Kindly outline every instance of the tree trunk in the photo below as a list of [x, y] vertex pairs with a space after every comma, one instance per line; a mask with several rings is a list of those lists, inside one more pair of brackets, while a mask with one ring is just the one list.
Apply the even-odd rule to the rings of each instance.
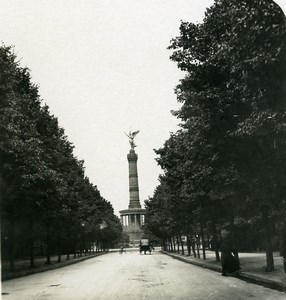
[[180, 254], [180, 248], [179, 235], [176, 236], [177, 249], [177, 253]]
[[216, 257], [216, 261], [219, 262], [220, 262], [219, 248], [217, 236], [217, 231], [215, 221], [212, 217], [211, 227], [212, 229], [212, 238], [213, 236], [212, 240], [214, 244], [214, 248]]
[[48, 223], [47, 228], [47, 238], [46, 236], [47, 243], [46, 262], [47, 265], [50, 265], [50, 227]]
[[190, 234], [190, 237], [191, 249], [193, 253], [195, 259], [197, 257], [196, 250], [196, 236], [195, 238], [194, 234]]
[[77, 239], [75, 239], [77, 238], [73, 239], [73, 243], [72, 246], [73, 250], [73, 254], [74, 260], [76, 258], [77, 250]]
[[162, 248], [166, 251], [168, 251], [168, 241], [169, 240], [165, 239], [163, 241], [163, 247], [165, 248]]
[[67, 255], [66, 260], [69, 260], [70, 259], [71, 245], [71, 235], [69, 230], [68, 232], [66, 244], [67, 246]]
[[235, 230], [234, 217], [235, 219], [234, 204], [233, 199], [232, 201], [232, 210], [230, 224], [230, 231], [231, 237], [232, 249], [231, 249], [233, 253], [236, 258], [238, 265], [240, 265], [240, 262], [237, 247], [236, 243]]
[[43, 241], [41, 236], [40, 252], [40, 256], [43, 257], [44, 256], [43, 245]]
[[207, 241], [207, 248], [210, 249], [210, 237], [207, 231], [206, 235]]
[[286, 223], [285, 221], [282, 225], [280, 235], [280, 255], [282, 256], [284, 271], [285, 274], [286, 272]]
[[181, 235], [179, 236], [180, 240], [181, 247], [182, 255], [184, 255], [184, 246], [183, 241]]
[[80, 247], [79, 256], [82, 257], [83, 246], [83, 242], [81, 237], [80, 240]]
[[197, 256], [200, 260], [200, 245], [199, 236], [197, 236], [196, 239], [197, 252]]
[[187, 234], [187, 248], [188, 256], [191, 256], [191, 245], [190, 236], [191, 235]]
[[203, 258], [205, 261], [206, 259], [205, 243], [204, 232], [202, 222], [200, 222], [200, 227], [202, 242]]
[[168, 250], [172, 252], [174, 251], [173, 246], [172, 238], [169, 239], [170, 244], [170, 248], [172, 249]]
[[34, 223], [30, 222], [30, 237], [29, 241], [30, 249], [30, 267], [33, 268], [34, 266], [34, 235], [33, 224]]
[[61, 244], [62, 243], [58, 242], [58, 262], [61, 262], [61, 254], [62, 256], [61, 252], [62, 248], [61, 250]]
[[197, 257], [196, 252], [195, 246], [195, 242], [193, 241], [192, 240], [191, 245], [194, 257], [195, 259]]
[[69, 260], [70, 258], [70, 237], [68, 237], [67, 244], [67, 253], [66, 260]]
[[9, 226], [9, 234], [8, 238], [9, 244], [9, 257], [10, 267], [10, 271], [14, 271], [15, 267], [15, 257], [14, 259], [15, 253], [15, 221], [13, 220], [11, 220]]
[[269, 217], [266, 211], [265, 210], [262, 212], [263, 230], [264, 228], [265, 237], [266, 255], [266, 265], [267, 263], [266, 270], [267, 272], [271, 272], [274, 271], [274, 267], [273, 250], [271, 237], [271, 233], [270, 226]]
[[174, 252], [175, 251], [173, 241], [173, 236], [172, 238], [171, 236], [170, 241], [171, 252]]

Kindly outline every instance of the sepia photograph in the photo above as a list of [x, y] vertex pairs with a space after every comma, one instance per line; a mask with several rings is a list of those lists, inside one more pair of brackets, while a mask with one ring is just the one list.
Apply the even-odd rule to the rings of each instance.
[[0, 154], [1, 284], [1, 300], [29, 300], [137, 300], [141, 299], [202, 300], [286, 299], [286, 0], [3, 0], [0, 6]]

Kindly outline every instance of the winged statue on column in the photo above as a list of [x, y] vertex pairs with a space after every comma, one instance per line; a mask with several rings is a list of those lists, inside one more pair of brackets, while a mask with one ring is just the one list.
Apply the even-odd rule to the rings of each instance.
[[139, 129], [138, 131], [134, 131], [134, 132], [129, 131], [128, 135], [126, 132], [124, 132], [127, 137], [129, 138], [129, 142], [132, 149], [134, 149], [136, 146], [135, 142], [134, 144], [134, 140], [135, 136], [139, 133]]

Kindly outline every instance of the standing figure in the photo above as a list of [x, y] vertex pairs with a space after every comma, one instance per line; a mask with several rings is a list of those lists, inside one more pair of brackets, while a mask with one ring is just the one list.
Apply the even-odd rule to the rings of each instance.
[[233, 273], [239, 271], [240, 269], [239, 263], [236, 256], [237, 255], [237, 251], [233, 248], [232, 243], [229, 232], [227, 230], [223, 230], [221, 235], [222, 235], [220, 248], [221, 252], [222, 275], [222, 276], [226, 276], [227, 273]]
[[129, 134], [124, 133], [126, 134], [125, 135], [129, 138], [129, 142], [132, 149], [134, 149], [136, 146], [135, 142], [134, 144], [134, 140], [135, 136], [139, 133], [139, 130], [134, 132], [129, 131]]

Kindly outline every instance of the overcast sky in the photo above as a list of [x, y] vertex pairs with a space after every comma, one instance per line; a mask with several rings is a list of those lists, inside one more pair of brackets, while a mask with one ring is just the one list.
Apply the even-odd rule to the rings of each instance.
[[[162, 147], [169, 134], [177, 130], [178, 121], [169, 111], [178, 109], [174, 88], [183, 74], [169, 58], [171, 52], [166, 49], [170, 43], [170, 39], [178, 35], [180, 21], [201, 22], [206, 8], [212, 4], [213, 0], [7, 0], [1, 2], [0, 21], [0, 39], [6, 46], [14, 45], [22, 66], [27, 66], [31, 71], [32, 81], [39, 85], [39, 92], [44, 102], [49, 106], [52, 113], [58, 118], [60, 126], [64, 128], [70, 142], [74, 143], [76, 156], [85, 161], [86, 174], [98, 188], [104, 198], [111, 202], [117, 215], [119, 210], [126, 209], [129, 203], [128, 170], [127, 154], [130, 148], [128, 139], [123, 133], [131, 130], [141, 130], [134, 140], [137, 145], [140, 200], [142, 206], [145, 199], [152, 195], [155, 188], [158, 184], [158, 176], [161, 171], [155, 160], [155, 154], [153, 150]], [[276, 2], [286, 11], [286, 0], [281, 0]]]

